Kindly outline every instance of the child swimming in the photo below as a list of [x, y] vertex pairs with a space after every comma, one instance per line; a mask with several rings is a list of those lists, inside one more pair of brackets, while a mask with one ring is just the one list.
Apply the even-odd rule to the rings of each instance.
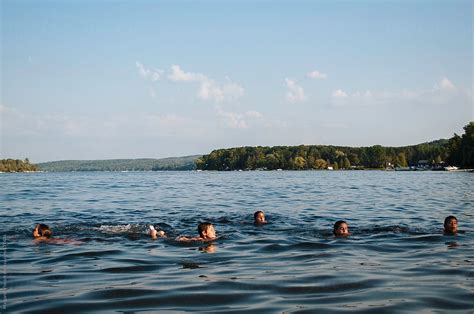
[[348, 225], [346, 221], [341, 220], [339, 221], [338, 221], [334, 224], [333, 233], [336, 236], [346, 236], [350, 235]]
[[265, 215], [263, 211], [256, 211], [254, 214], [254, 224], [263, 224], [267, 223], [265, 219]]
[[211, 241], [217, 239], [217, 238], [214, 226], [213, 227], [212, 223], [207, 222], [203, 222], [205, 223], [200, 223], [198, 226], [198, 230], [199, 236], [195, 237], [180, 236], [175, 239], [178, 241]]
[[32, 234], [33, 236], [36, 240], [45, 240], [50, 239], [52, 235], [52, 231], [48, 225], [44, 224], [37, 224], [33, 230]]
[[451, 215], [447, 217], [446, 217], [444, 221], [444, 233], [452, 235], [457, 234], [458, 230], [458, 221], [456, 217]]
[[148, 234], [150, 235], [152, 239], [155, 239], [159, 237], [166, 237], [166, 235], [164, 231], [162, 230], [156, 230], [153, 225], [149, 225], [149, 230]]
[[48, 225], [44, 224], [37, 224], [33, 230], [32, 235], [35, 241], [48, 242], [46, 243], [53, 244], [71, 244], [78, 245], [83, 243], [80, 241], [68, 239], [53, 239], [52, 236], [52, 231], [50, 227]]

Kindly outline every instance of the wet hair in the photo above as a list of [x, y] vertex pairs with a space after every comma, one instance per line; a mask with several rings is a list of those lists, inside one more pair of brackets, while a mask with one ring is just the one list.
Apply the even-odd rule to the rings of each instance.
[[336, 229], [337, 229], [341, 226], [339, 225], [346, 224], [347, 224], [347, 222], [343, 220], [338, 220], [340, 221], [336, 221], [333, 228], [333, 234], [336, 235]]
[[197, 229], [200, 236], [203, 237], [204, 237], [203, 233], [210, 227], [212, 226], [212, 223], [206, 222], [204, 222], [199, 224]]
[[444, 221], [444, 226], [446, 226], [451, 220], [455, 220], [456, 222], [458, 221], [456, 217], [452, 215], [448, 216], [447, 216]]
[[36, 229], [40, 237], [44, 237], [49, 238], [52, 236], [52, 231], [48, 225], [44, 224], [37, 224], [35, 227], [35, 231]]
[[264, 212], [260, 210], [258, 212], [257, 210], [254, 214], [254, 219], [255, 221], [260, 213], [263, 214], [264, 214]]

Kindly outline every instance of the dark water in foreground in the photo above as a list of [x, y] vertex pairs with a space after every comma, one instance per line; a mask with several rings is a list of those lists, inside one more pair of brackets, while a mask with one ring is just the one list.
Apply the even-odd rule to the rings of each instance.
[[[1, 215], [3, 268], [0, 312], [9, 312], [183, 312], [187, 311], [248, 313], [381, 312], [451, 312], [473, 313], [474, 306], [474, 173], [353, 171], [349, 172], [227, 172], [67, 173], [1, 174], [0, 211]], [[195, 235], [197, 222], [206, 220], [213, 222], [221, 238], [210, 245], [182, 243], [164, 239], [153, 241], [146, 236], [146, 226], [151, 223], [173, 235]], [[81, 245], [33, 243], [30, 231], [38, 221], [52, 225], [56, 238], [81, 240]], [[462, 233], [456, 236], [442, 235], [442, 220], [449, 214], [457, 215]], [[348, 220], [352, 234], [348, 239], [334, 238], [331, 234], [332, 224], [339, 219]], [[252, 213], [258, 209], [264, 210], [270, 223], [260, 228], [252, 224]]]

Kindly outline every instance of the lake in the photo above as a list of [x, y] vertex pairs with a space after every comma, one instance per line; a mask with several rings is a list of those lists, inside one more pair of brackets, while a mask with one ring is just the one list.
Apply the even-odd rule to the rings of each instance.
[[[101, 172], [0, 174], [1, 187], [0, 202], [2, 226], [3, 285], [0, 308], [2, 312], [158, 312], [175, 313], [191, 311], [214, 313], [265, 313], [416, 312], [474, 312], [474, 173], [362, 171], [275, 171], [268, 172]], [[220, 238], [212, 243], [180, 243], [172, 239], [179, 235], [197, 235], [196, 226], [201, 221], [212, 221]], [[41, 222], [52, 226], [54, 238], [81, 241], [77, 244], [36, 243], [31, 236], [32, 227]], [[458, 218], [461, 232], [455, 236], [443, 235], [442, 224], [445, 217], [452, 214]], [[352, 235], [346, 238], [334, 238], [331, 227], [339, 219], [347, 220]], [[166, 231], [169, 238], [153, 240], [146, 235], [149, 223]], [[255, 210], [263, 210], [269, 223], [261, 227], [252, 223]]]

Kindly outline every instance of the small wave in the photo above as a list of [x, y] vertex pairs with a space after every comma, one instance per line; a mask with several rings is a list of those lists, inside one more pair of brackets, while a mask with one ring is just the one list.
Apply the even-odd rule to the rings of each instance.
[[137, 225], [127, 224], [125, 225], [101, 225], [100, 227], [96, 228], [96, 230], [102, 233], [109, 234], [117, 234], [132, 233], [136, 233], [143, 232], [144, 227]]

